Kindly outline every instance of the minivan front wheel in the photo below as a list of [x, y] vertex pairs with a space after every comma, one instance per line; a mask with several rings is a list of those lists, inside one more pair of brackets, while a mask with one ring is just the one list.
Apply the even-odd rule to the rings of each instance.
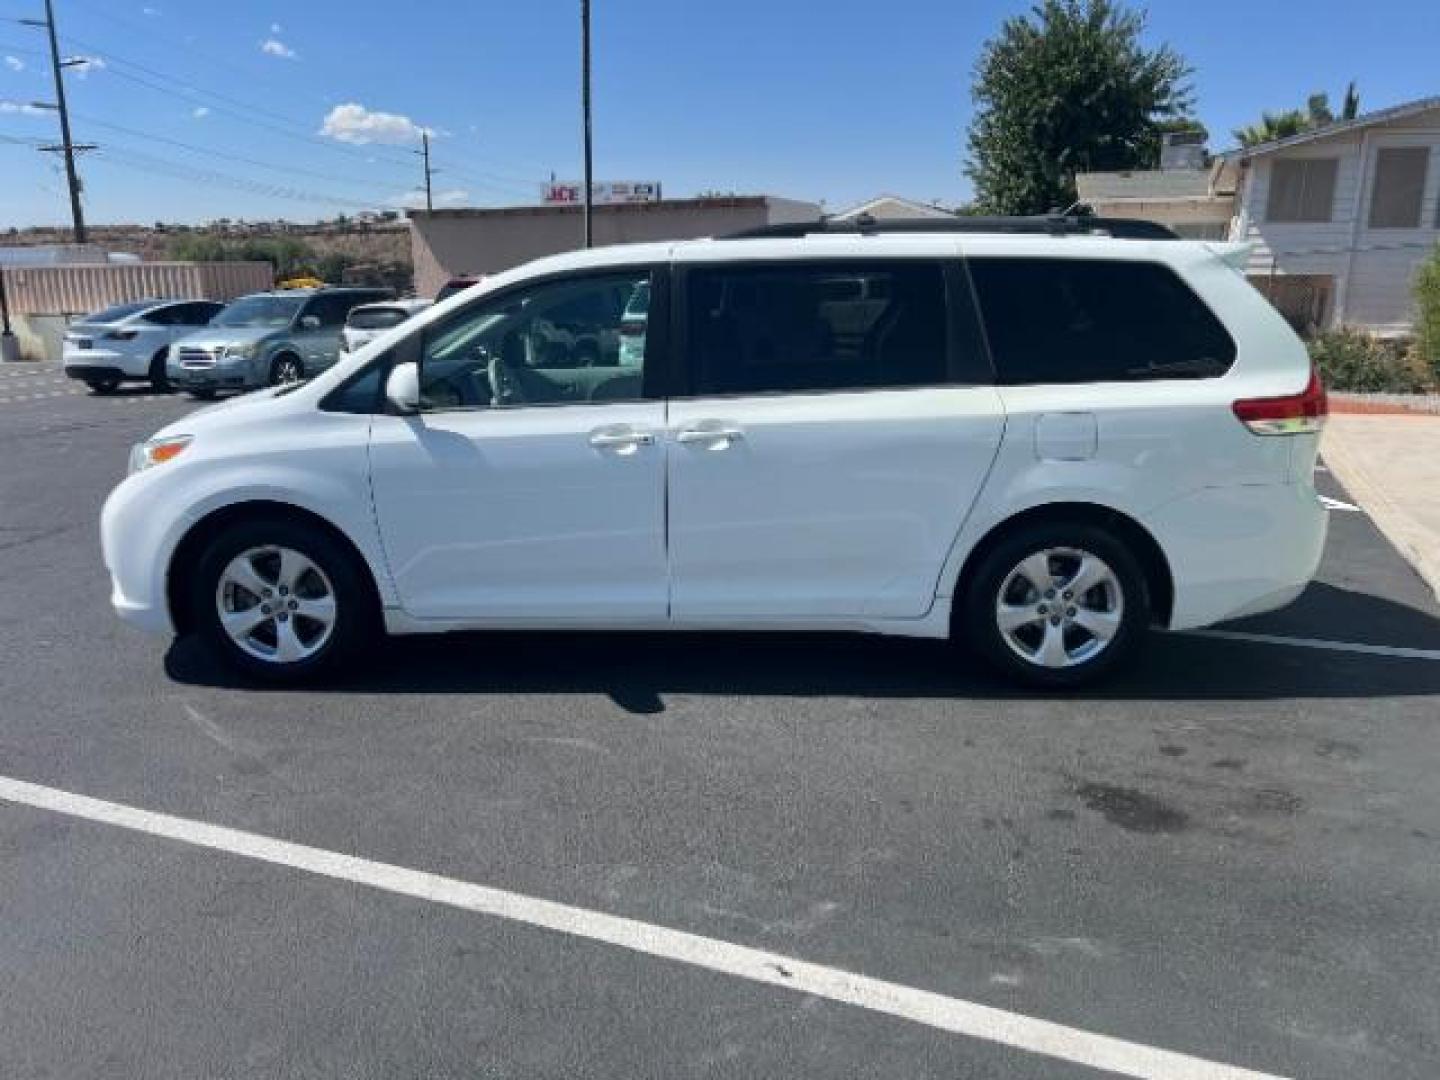
[[277, 386], [298, 382], [305, 376], [303, 366], [299, 358], [290, 354], [282, 354], [274, 359], [271, 364], [269, 376], [270, 385]]
[[192, 621], [212, 651], [246, 675], [269, 682], [296, 682], [339, 667], [356, 656], [365, 643], [372, 625], [365, 581], [350, 552], [324, 531], [296, 522], [279, 520], [250, 522], [227, 530], [212, 540], [201, 557], [190, 587]]
[[993, 547], [976, 567], [965, 600], [964, 620], [967, 637], [992, 665], [1019, 682], [1042, 687], [1072, 687], [1096, 680], [1132, 658], [1143, 638], [1151, 617], [1145, 577], [1134, 555], [1119, 541], [1094, 525], [1053, 523], [1022, 528]]

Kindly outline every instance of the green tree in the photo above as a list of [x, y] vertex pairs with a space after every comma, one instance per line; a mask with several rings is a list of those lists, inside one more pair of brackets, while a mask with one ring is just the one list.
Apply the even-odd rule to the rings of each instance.
[[1360, 99], [1355, 82], [1352, 80], [1348, 85], [1342, 107], [1341, 119], [1346, 121], [1355, 119], [1359, 115]]
[[1440, 377], [1440, 245], [1420, 268], [1415, 280], [1414, 293], [1417, 304], [1417, 315], [1415, 327], [1415, 346], [1422, 360], [1426, 362], [1435, 376]]
[[1027, 14], [1006, 19], [998, 35], [986, 43], [976, 67], [973, 95], [977, 110], [969, 135], [970, 158], [965, 168], [975, 185], [977, 204], [987, 213], [1029, 214], [1071, 205], [1075, 200], [1074, 173], [1153, 167], [1158, 158], [1160, 124], [1187, 114], [1192, 104], [1186, 62], [1167, 45], [1148, 50], [1142, 43], [1145, 15], [1112, 0], [1042, 0]]

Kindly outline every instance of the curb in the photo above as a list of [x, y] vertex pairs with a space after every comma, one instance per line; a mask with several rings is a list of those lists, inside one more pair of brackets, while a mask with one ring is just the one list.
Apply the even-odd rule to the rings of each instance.
[[1321, 457], [1348, 492], [1364, 509], [1380, 531], [1412, 566], [1440, 602], [1440, 538], [1409, 515], [1388, 492], [1385, 485], [1363, 462], [1334, 426], [1327, 426], [1321, 443]]

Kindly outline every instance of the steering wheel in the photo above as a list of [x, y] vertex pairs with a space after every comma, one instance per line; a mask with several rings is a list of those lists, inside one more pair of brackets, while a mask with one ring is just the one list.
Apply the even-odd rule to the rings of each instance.
[[487, 374], [490, 383], [492, 396], [491, 407], [505, 407], [523, 404], [525, 400], [523, 390], [517, 377], [504, 360], [499, 351], [489, 359]]

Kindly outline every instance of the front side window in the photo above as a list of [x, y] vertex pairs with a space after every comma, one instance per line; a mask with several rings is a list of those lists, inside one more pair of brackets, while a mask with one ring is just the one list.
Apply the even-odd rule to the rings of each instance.
[[648, 300], [642, 305], [636, 297], [643, 289], [648, 296], [651, 278], [649, 270], [628, 270], [621, 272], [558, 279], [479, 300], [427, 333], [421, 364], [422, 408], [430, 410], [491, 408], [639, 400], [643, 395], [643, 374], [647, 359]]
[[1390, 147], [1379, 149], [1376, 156], [1374, 181], [1369, 217], [1369, 228], [1416, 228], [1420, 226], [1423, 201], [1430, 151], [1427, 147]]
[[368, 298], [353, 294], [331, 294], [318, 296], [312, 299], [306, 308], [304, 314], [318, 319], [320, 328], [337, 328], [343, 326], [351, 309]]
[[696, 395], [740, 395], [911, 387], [941, 384], [947, 381], [947, 328], [944, 277], [940, 263], [932, 261], [850, 262], [820, 261], [694, 269], [687, 279], [687, 339]]
[[1172, 270], [1160, 264], [1111, 260], [994, 257], [970, 259], [969, 266], [1000, 383], [1009, 385], [1219, 377], [1229, 369], [1235, 358], [1235, 344], [1213, 313]]
[[1308, 159], [1278, 159], [1271, 162], [1266, 214], [1267, 221], [1279, 223], [1318, 223], [1332, 220], [1339, 159], [1331, 158]]

